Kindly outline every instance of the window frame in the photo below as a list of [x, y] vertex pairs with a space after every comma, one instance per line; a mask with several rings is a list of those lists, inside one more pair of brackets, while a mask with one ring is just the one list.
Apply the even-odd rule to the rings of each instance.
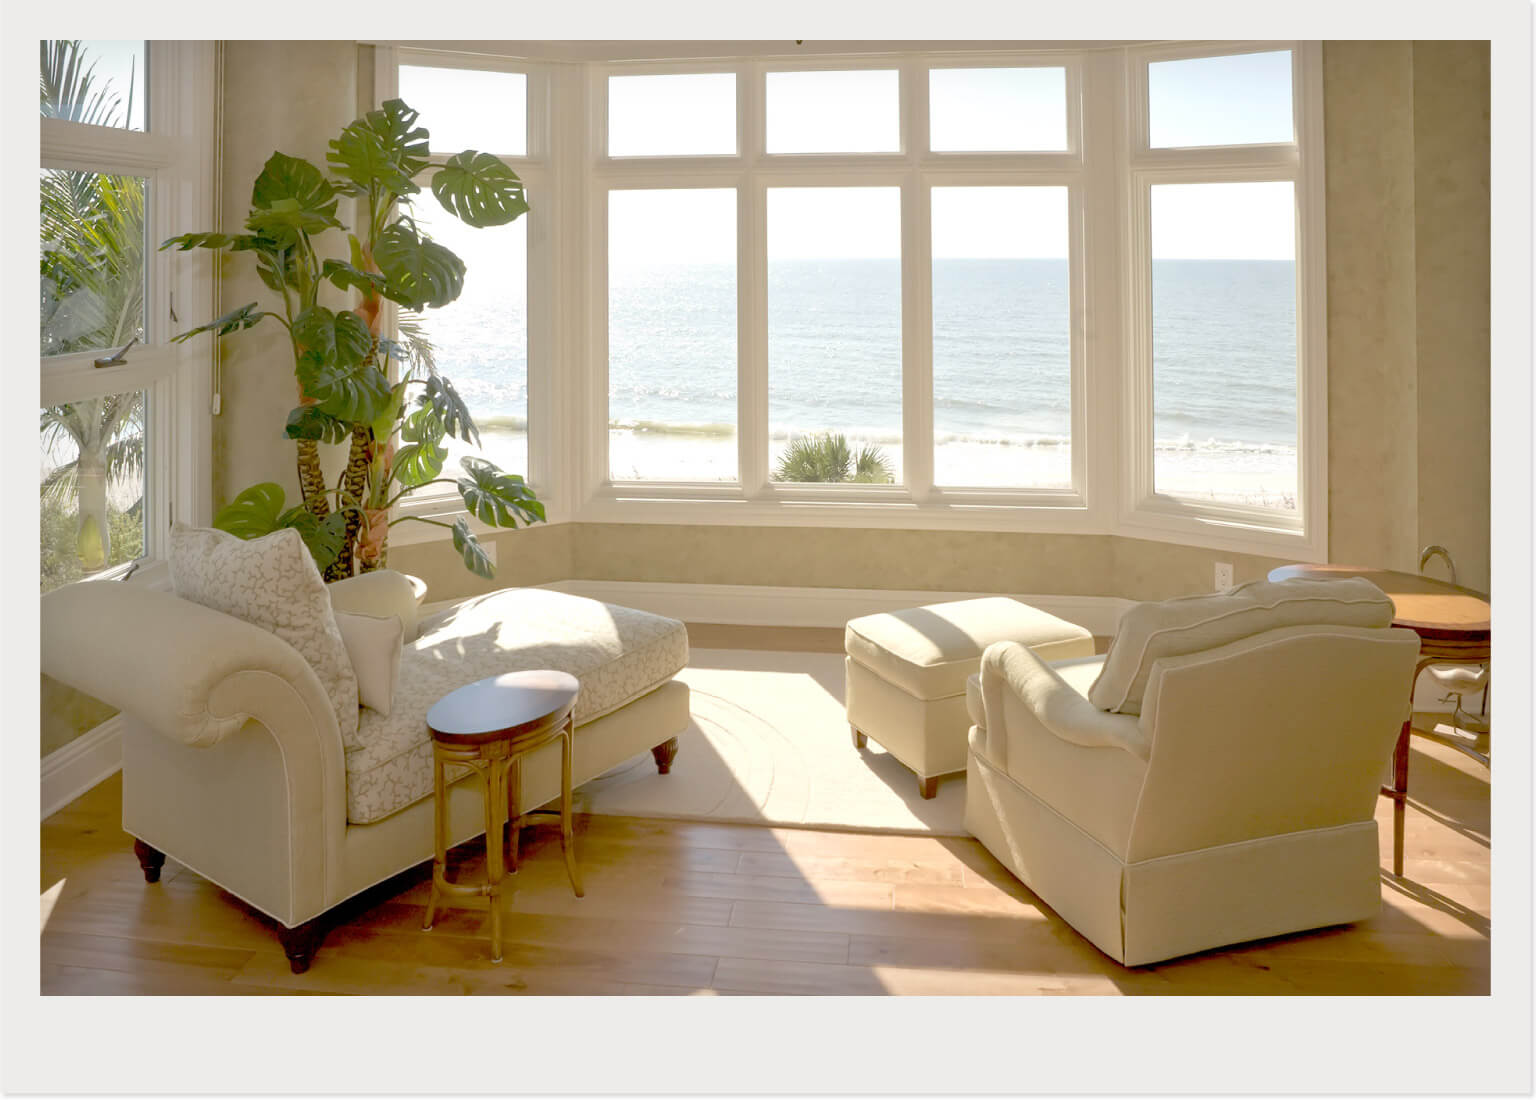
[[141, 177], [150, 191], [145, 208], [144, 337], [127, 351], [121, 364], [97, 368], [95, 360], [120, 349], [96, 349], [40, 358], [39, 408], [142, 389], [147, 397], [144, 468], [144, 554], [134, 563], [121, 563], [72, 584], [117, 578], [136, 569], [151, 583], [166, 584], [169, 527], [174, 520], [201, 526], [211, 522], [211, 380], [218, 352], [209, 334], [175, 345], [170, 339], [212, 311], [213, 265], [203, 252], [159, 251], [159, 242], [179, 232], [211, 224], [214, 214], [215, 43], [209, 42], [146, 40], [147, 97], [146, 130], [140, 131], [39, 118], [39, 168]]
[[[1123, 181], [1127, 226], [1123, 241], [1128, 379], [1122, 395], [1126, 445], [1122, 450], [1118, 525], [1128, 532], [1269, 554], [1281, 553], [1303, 560], [1325, 560], [1327, 541], [1326, 251], [1324, 242], [1320, 44], [1315, 42], [1250, 42], [1128, 49], [1125, 54], [1130, 155]], [[1157, 184], [1291, 182], [1295, 201], [1295, 299], [1297, 334], [1297, 506], [1294, 512], [1189, 499], [1155, 492], [1155, 415], [1152, 368], [1151, 188]], [[1151, 149], [1147, 65], [1162, 61], [1282, 50], [1291, 50], [1294, 142]]]
[[[558, 306], [553, 243], [564, 204], [559, 170], [553, 156], [552, 88], [560, 66], [504, 57], [428, 48], [383, 46], [375, 48], [374, 107], [399, 94], [399, 69], [401, 65], [512, 73], [525, 76], [526, 138], [524, 155], [492, 152], [509, 166], [524, 184], [531, 201], [526, 215], [527, 259], [525, 316], [527, 321], [527, 469], [506, 471], [523, 475], [544, 502], [550, 522], [563, 520], [569, 511], [553, 500], [557, 460], [553, 441], [560, 433], [556, 419], [560, 399], [554, 383], [560, 372], [555, 355]], [[494, 530], [467, 513], [457, 491], [447, 488], [416, 492], [391, 507], [392, 519], [412, 516], [450, 522], [463, 515], [477, 534], [484, 535]], [[389, 539], [398, 546], [436, 540], [441, 532], [427, 524], [407, 523], [392, 528]], [[380, 329], [394, 336], [398, 312], [394, 303], [384, 302]], [[436, 168], [461, 150], [432, 152], [428, 160]], [[435, 202], [425, 186], [421, 198]], [[454, 476], [451, 468], [445, 468], [443, 476]]]
[[[549, 355], [536, 354], [530, 329], [530, 474], [554, 522], [861, 527], [1119, 535], [1301, 560], [1324, 560], [1327, 542], [1327, 434], [1321, 44], [1313, 41], [1238, 41], [994, 51], [888, 52], [807, 57], [764, 54], [684, 60], [586, 61], [458, 55], [464, 65], [514, 68], [530, 74], [530, 112], [535, 99], [533, 72], [545, 72], [549, 202], [542, 203], [549, 251], [541, 279], [530, 270], [530, 326], [548, 321]], [[1151, 493], [1150, 406], [1149, 310], [1136, 304], [1149, 283], [1139, 239], [1148, 219], [1133, 197], [1151, 185], [1199, 168], [1240, 178], [1293, 179], [1297, 195], [1298, 507], [1293, 523], [1274, 511], [1176, 501]], [[1068, 186], [1072, 277], [1072, 486], [1071, 490], [937, 488], [933, 485], [931, 193], [934, 186]], [[767, 476], [766, 190], [768, 186], [899, 186], [902, 192], [903, 486], [775, 485]], [[610, 189], [736, 188], [738, 194], [738, 482], [613, 481], [608, 474], [607, 214]], [[1294, 143], [1178, 149], [1150, 149], [1147, 110], [1147, 62], [1291, 49]], [[1063, 67], [1067, 72], [1068, 150], [932, 152], [928, 147], [929, 69]], [[765, 145], [768, 71], [898, 69], [902, 152], [768, 154]], [[606, 151], [608, 76], [734, 72], [738, 146], [735, 154], [608, 157]], [[454, 56], [446, 52], [384, 44], [377, 48], [382, 99], [398, 56]], [[531, 300], [535, 283], [550, 287], [544, 311]], [[410, 542], [443, 534], [409, 524]], [[530, 267], [538, 235], [530, 225]]]

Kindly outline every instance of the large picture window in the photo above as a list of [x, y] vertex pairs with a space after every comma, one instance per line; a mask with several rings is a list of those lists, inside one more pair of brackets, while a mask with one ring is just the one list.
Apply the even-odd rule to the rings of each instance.
[[[587, 195], [584, 209], [540, 229], [537, 203], [525, 244], [501, 247], [479, 270], [496, 272], [498, 320], [443, 318], [496, 352], [479, 406], [552, 437], [547, 475], [577, 517], [595, 521], [838, 524], [1122, 533], [1307, 558], [1326, 548], [1320, 55], [1316, 43], [1257, 42], [928, 54], [593, 62], [562, 71], [540, 109], [534, 76], [504, 102], [549, 124], [547, 149], [528, 130], [524, 165], [560, 196]], [[505, 76], [514, 66], [400, 49], [401, 80], [475, 64]], [[437, 73], [444, 104], [468, 103], [461, 122], [484, 115], [492, 83]], [[523, 273], [527, 294], [548, 287], [549, 311], [524, 298], [506, 265], [535, 264], [541, 247], [560, 257], [553, 283]], [[511, 324], [519, 309], [561, 346], [554, 361], [537, 366], [539, 334]], [[561, 399], [529, 402], [543, 380]], [[522, 384], [524, 406], [498, 403]]]

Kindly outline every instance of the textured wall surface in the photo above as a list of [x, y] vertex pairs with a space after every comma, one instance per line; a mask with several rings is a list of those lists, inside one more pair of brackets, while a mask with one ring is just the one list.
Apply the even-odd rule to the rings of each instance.
[[[328, 141], [355, 116], [358, 47], [351, 42], [226, 42], [225, 69], [224, 173], [222, 179], [222, 231], [240, 231], [249, 210], [252, 183], [275, 150], [323, 166]], [[213, 502], [215, 510], [252, 483], [274, 480], [283, 486], [291, 504], [298, 501], [294, 445], [282, 436], [287, 414], [298, 402], [292, 353], [284, 329], [270, 319], [257, 328], [222, 340], [223, 413], [213, 420]], [[260, 281], [250, 255], [225, 257], [221, 290], [224, 311], [252, 301], [281, 310], [281, 304]], [[321, 255], [346, 256], [346, 242], [339, 230], [319, 237]], [[346, 454], [339, 446], [326, 455], [332, 477], [339, 473]], [[349, 212], [344, 203], [340, 220], [349, 221]]]
[[1404, 42], [1329, 42], [1324, 47], [1329, 415], [1329, 522], [1330, 560], [1409, 569], [1417, 567], [1417, 383], [1415, 363], [1414, 145], [1411, 44]]
[[1461, 582], [1486, 592], [1489, 587], [1490, 533], [1490, 244], [1489, 43], [1438, 41], [1413, 44], [1418, 418], [1418, 544], [1443, 544], [1452, 553]]

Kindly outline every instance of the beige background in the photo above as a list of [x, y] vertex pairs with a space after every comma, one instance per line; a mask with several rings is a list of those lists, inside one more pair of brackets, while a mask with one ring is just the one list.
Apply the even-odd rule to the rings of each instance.
[[[1330, 559], [1415, 570], [1419, 547], [1434, 541], [1450, 548], [1464, 583], [1486, 590], [1489, 584], [1489, 54], [1487, 42], [1329, 42], [1323, 49], [1326, 146]], [[572, 578], [837, 587], [1098, 594], [1148, 600], [1211, 589], [1214, 562], [1232, 561], [1238, 582], [1262, 576], [1276, 560], [1117, 536], [651, 525], [571, 524], [497, 534], [499, 577], [494, 586], [469, 575], [447, 542], [392, 547], [390, 565], [427, 578], [434, 600], [505, 585]], [[322, 163], [327, 142], [354, 114], [371, 75], [349, 42], [229, 42], [225, 48], [224, 229], [237, 229], [247, 210], [251, 181], [274, 148]], [[281, 434], [297, 392], [278, 327], [223, 341], [225, 413], [213, 422], [214, 507], [254, 481], [277, 480], [297, 499], [293, 446]], [[266, 296], [249, 264], [233, 262], [222, 276], [223, 309]], [[68, 723], [86, 722], [95, 711], [48, 694], [44, 712]]]

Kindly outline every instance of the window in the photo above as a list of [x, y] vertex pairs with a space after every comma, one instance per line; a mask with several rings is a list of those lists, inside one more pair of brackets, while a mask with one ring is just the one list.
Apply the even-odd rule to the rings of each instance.
[[1291, 54], [1288, 50], [1152, 62], [1148, 66], [1150, 145], [1155, 148], [1237, 145], [1293, 141]]
[[609, 192], [608, 336], [609, 346], [609, 463], [612, 480], [737, 481], [737, 348], [736, 191], [732, 189], [676, 189], [672, 190], [620, 190]]
[[767, 126], [766, 151], [771, 154], [898, 152], [901, 148], [899, 90], [899, 73], [893, 70], [768, 72], [767, 76]]
[[1068, 118], [1066, 106], [1066, 69], [1053, 67], [1029, 68], [976, 67], [930, 70], [930, 148], [936, 152], [1066, 150], [1068, 146]]
[[934, 187], [932, 194], [933, 270], [932, 280], [935, 483], [942, 486], [1071, 488], [1071, 442], [1071, 286], [1068, 195], [1065, 187]]
[[[767, 52], [747, 57], [573, 64], [526, 77], [529, 193], [550, 196], [528, 218], [525, 245], [503, 244], [477, 265], [497, 288], [491, 315], [440, 318], [463, 334], [433, 333], [447, 357], [478, 345], [485, 354], [462, 370], [474, 406], [528, 425], [527, 456], [575, 517], [592, 522], [800, 524], [1116, 533], [1308, 560], [1326, 552], [1320, 49], [1316, 43], [1259, 42], [818, 57], [811, 66]], [[380, 47], [410, 66], [454, 72], [450, 54]], [[546, 160], [541, 141], [571, 153]], [[509, 266], [530, 265], [519, 285]]]
[[781, 482], [897, 482], [901, 481], [902, 395], [900, 192], [898, 188], [806, 188], [770, 188], [767, 197], [769, 415], [772, 479]]
[[[451, 382], [472, 413], [479, 436], [479, 446], [449, 435], [441, 442], [447, 452], [441, 477], [457, 477], [464, 456], [481, 456], [541, 489], [550, 437], [540, 416], [540, 370], [549, 371], [549, 294], [547, 230], [555, 197], [548, 170], [548, 77], [530, 67], [430, 50], [397, 50], [394, 62], [379, 71], [375, 95], [381, 101], [398, 96], [419, 113], [418, 125], [427, 129], [431, 161], [435, 166], [468, 149], [491, 153], [506, 162], [524, 184], [530, 210], [507, 225], [473, 229], [445, 210], [426, 184], [413, 198], [411, 215], [426, 236], [453, 251], [466, 264], [462, 294], [448, 306], [415, 314], [396, 308], [390, 323], [404, 348], [427, 348], [433, 369]], [[434, 485], [414, 494], [396, 508], [403, 513], [433, 515], [463, 507], [457, 492], [449, 485]], [[405, 544], [425, 536], [427, 525], [411, 523], [394, 527], [390, 538]]]
[[737, 152], [737, 114], [735, 73], [703, 73], [697, 74], [610, 77], [608, 81], [608, 155], [615, 157], [644, 156], [727, 155]]
[[399, 96], [418, 111], [429, 132], [431, 153], [451, 155], [469, 148], [502, 156], [520, 157], [527, 154], [527, 77], [522, 73], [404, 64], [399, 69]]
[[1153, 335], [1154, 491], [1171, 496], [1227, 502], [1294, 512], [1296, 505], [1296, 348], [1293, 186], [1288, 182], [1153, 185], [1151, 195]]
[[206, 107], [213, 66], [211, 44], [61, 40], [40, 42], [39, 306], [40, 590], [106, 574], [139, 559], [160, 557], [171, 518], [206, 523], [208, 507], [206, 410], [209, 340], [172, 345], [170, 338], [187, 326], [210, 309], [207, 258], [158, 252], [159, 240], [209, 223], [211, 198], [196, 188], [212, 127]]
[[1308, 55], [1296, 49], [1235, 51], [1162, 49], [1132, 55], [1130, 88], [1143, 97], [1132, 109], [1146, 128], [1133, 140], [1131, 244], [1143, 258], [1133, 266], [1131, 339], [1134, 387], [1128, 391], [1129, 432], [1124, 453], [1129, 523], [1176, 532], [1263, 530], [1320, 553], [1325, 522], [1323, 376], [1322, 294], [1320, 122], [1316, 97], [1296, 95], [1296, 70]]

